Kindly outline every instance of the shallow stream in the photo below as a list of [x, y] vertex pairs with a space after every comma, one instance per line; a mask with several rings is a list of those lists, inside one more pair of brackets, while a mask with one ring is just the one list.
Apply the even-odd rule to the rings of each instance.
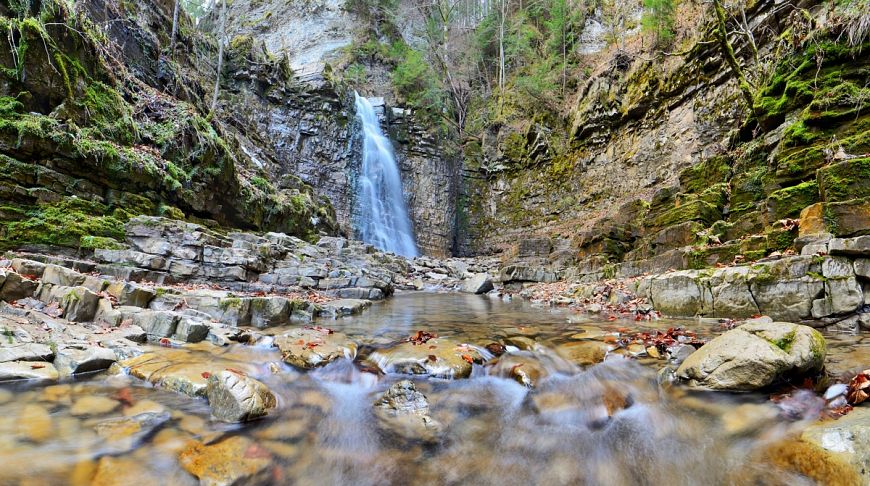
[[[780, 468], [768, 451], [810, 422], [782, 418], [766, 394], [689, 393], [681, 387], [661, 386], [658, 375], [666, 360], [632, 359], [613, 352], [604, 363], [582, 368], [561, 359], [553, 350], [574, 340], [603, 338], [622, 327], [660, 329], [681, 325], [709, 338], [718, 332], [714, 325], [692, 321], [612, 322], [567, 311], [485, 297], [454, 294], [417, 293], [400, 295], [374, 306], [363, 315], [324, 324], [359, 340], [363, 345], [357, 361], [341, 360], [313, 372], [299, 372], [282, 363], [277, 348], [239, 344], [221, 348], [206, 343], [178, 349], [154, 348], [159, 353], [172, 353], [172, 362], [201, 363], [222, 360], [266, 383], [278, 395], [279, 408], [266, 419], [239, 427], [210, 421], [207, 401], [165, 391], [124, 375], [99, 374], [73, 382], [50, 386], [4, 385], [0, 392], [0, 484], [196, 484], [197, 480], [180, 466], [178, 455], [194, 438], [206, 444], [228, 443], [227, 436], [238, 436], [237, 447], [214, 451], [214, 462], [229, 469], [241, 457], [249, 467], [260, 467], [259, 480], [275, 484], [447, 484], [482, 485], [573, 484], [612, 485], [815, 484], [811, 480]], [[406, 376], [373, 374], [364, 356], [421, 329], [479, 347], [519, 336], [534, 340], [538, 346], [516, 355], [535, 358], [545, 370], [532, 390], [509, 378], [494, 376], [495, 367], [476, 365], [469, 379], [412, 378], [430, 402], [431, 416], [445, 426], [442, 438], [432, 445], [385, 435], [374, 416], [372, 405], [382, 391]], [[861, 335], [828, 335], [829, 366], [841, 370], [870, 361], [870, 340]], [[157, 427], [125, 431], [123, 417], [144, 412], [167, 412], [171, 418]]]

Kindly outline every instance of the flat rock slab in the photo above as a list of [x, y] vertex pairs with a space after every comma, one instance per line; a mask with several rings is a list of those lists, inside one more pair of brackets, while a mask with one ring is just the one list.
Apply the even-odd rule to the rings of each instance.
[[148, 353], [119, 362], [118, 366], [127, 370], [130, 375], [166, 389], [194, 397], [205, 397], [208, 379], [211, 374], [218, 373], [229, 368], [251, 374], [257, 371], [255, 365], [222, 359], [216, 356], [199, 353], [193, 353], [183, 349], [167, 349]]
[[392, 347], [379, 350], [371, 354], [369, 359], [379, 367], [384, 373], [417, 374], [423, 374], [443, 378], [467, 378], [471, 373], [473, 363], [483, 363], [484, 358], [474, 347], [445, 338], [431, 338], [424, 342], [416, 341], [406, 341]]
[[710, 341], [685, 359], [677, 371], [677, 377], [687, 382], [690, 386], [715, 390], [749, 391], [759, 389], [786, 378], [817, 371], [822, 368], [826, 354], [825, 338], [816, 330], [807, 326], [782, 322], [746, 324], [725, 333]]
[[320, 327], [308, 327], [294, 330], [276, 337], [275, 344], [280, 350], [285, 362], [298, 368], [309, 369], [327, 364], [337, 359], [344, 357], [352, 359], [356, 356], [357, 344], [346, 335], [332, 330]]
[[59, 376], [58, 372], [52, 363], [31, 361], [15, 361], [11, 362], [0, 363], [0, 382], [6, 381], [27, 380], [52, 381], [57, 381]]
[[[0, 345], [0, 362], [19, 361], [52, 361], [54, 354], [49, 345], [34, 343], [19, 343], [15, 342], [11, 344]], [[4, 342], [8, 343], [7, 338], [3, 337]]]
[[319, 310], [316, 316], [323, 317], [339, 317], [359, 314], [371, 306], [372, 302], [366, 299], [338, 299], [321, 305]]

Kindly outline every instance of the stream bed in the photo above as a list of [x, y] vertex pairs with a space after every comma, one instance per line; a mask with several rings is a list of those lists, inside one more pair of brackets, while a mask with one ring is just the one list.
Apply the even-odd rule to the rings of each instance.
[[[766, 394], [693, 393], [680, 386], [661, 385], [660, 371], [668, 361], [612, 352], [603, 363], [583, 368], [561, 358], [555, 350], [576, 341], [605, 339], [619, 328], [661, 330], [680, 325], [708, 339], [722, 330], [694, 320], [614, 321], [519, 301], [505, 302], [491, 297], [441, 293], [408, 293], [376, 304], [362, 316], [317, 323], [345, 333], [362, 344], [356, 361], [344, 359], [305, 373], [282, 363], [279, 351], [266, 344], [217, 347], [206, 342], [173, 349], [154, 346], [153, 351], [195, 370], [198, 363], [222, 362], [262, 381], [276, 394], [279, 406], [264, 419], [239, 426], [212, 421], [207, 401], [160, 389], [122, 373], [103, 373], [51, 386], [7, 384], [0, 389], [0, 484], [198, 484], [190, 469], [202, 470], [203, 484], [455, 484], [510, 485], [549, 484], [632, 485], [647, 484], [818, 484], [811, 479], [782, 466], [783, 445], [816, 418], [784, 417]], [[451, 380], [412, 375], [416, 388], [428, 398], [431, 416], [444, 427], [436, 441], [418, 441], [393, 435], [379, 426], [372, 405], [388, 387], [410, 376], [375, 373], [365, 357], [420, 330], [472, 345], [484, 352], [488, 343], [536, 343], [523, 352], [510, 347], [505, 359], [520, 359], [513, 367], [474, 365], [470, 378]], [[870, 361], [870, 339], [866, 335], [828, 334], [828, 368], [836, 374]], [[536, 363], [533, 389], [507, 375], [529, 362]], [[197, 443], [195, 459], [190, 459], [191, 443]], [[130, 419], [148, 414], [148, 421]]]

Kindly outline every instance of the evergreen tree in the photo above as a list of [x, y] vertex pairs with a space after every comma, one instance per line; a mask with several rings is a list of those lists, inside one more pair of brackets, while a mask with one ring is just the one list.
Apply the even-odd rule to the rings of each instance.
[[668, 47], [673, 40], [674, 34], [674, 26], [675, 0], [644, 0], [644, 4], [645, 10], [642, 21], [644, 30], [653, 33], [655, 37], [655, 47]]

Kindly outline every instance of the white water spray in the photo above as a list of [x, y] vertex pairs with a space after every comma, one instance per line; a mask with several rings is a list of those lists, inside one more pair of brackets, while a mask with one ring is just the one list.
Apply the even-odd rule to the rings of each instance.
[[363, 135], [362, 165], [358, 182], [357, 206], [355, 226], [359, 236], [364, 242], [369, 243], [380, 249], [408, 257], [414, 257], [418, 254], [403, 193], [399, 171], [390, 141], [383, 134], [379, 121], [372, 105], [368, 99], [355, 94], [355, 103], [357, 115], [362, 125]]

